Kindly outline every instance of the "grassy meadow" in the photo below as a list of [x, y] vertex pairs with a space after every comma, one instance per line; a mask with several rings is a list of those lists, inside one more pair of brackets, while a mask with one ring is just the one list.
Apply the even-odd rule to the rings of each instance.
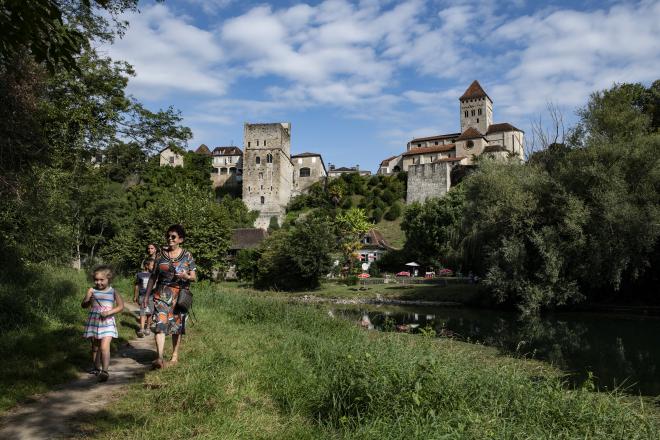
[[652, 439], [660, 436], [656, 408], [645, 406], [641, 400], [622, 395], [592, 392], [588, 383], [577, 389], [567, 389], [558, 372], [543, 363], [499, 356], [495, 350], [450, 340], [403, 334], [368, 332], [347, 321], [331, 318], [317, 307], [289, 304], [237, 286], [200, 283], [195, 287], [195, 320], [184, 342], [181, 360], [176, 367], [148, 373], [143, 382], [135, 383], [120, 400], [86, 424], [85, 436], [106, 439], [194, 438], [217, 439], [353, 439], [377, 438], [398, 439], [425, 438], [441, 439], [524, 438]]
[[[90, 366], [90, 346], [88, 341], [82, 338], [83, 327], [87, 316], [87, 310], [81, 308], [80, 304], [86, 290], [92, 284], [85, 273], [71, 269], [54, 269], [47, 266], [34, 266], [25, 272], [17, 275], [14, 281], [0, 283], [0, 359], [0, 413], [29, 396], [49, 390], [52, 386], [74, 379], [79, 372]], [[135, 324], [130, 314], [124, 313], [119, 318], [120, 338], [113, 341], [113, 349], [131, 337]], [[113, 284], [126, 299], [130, 282], [125, 279]]]

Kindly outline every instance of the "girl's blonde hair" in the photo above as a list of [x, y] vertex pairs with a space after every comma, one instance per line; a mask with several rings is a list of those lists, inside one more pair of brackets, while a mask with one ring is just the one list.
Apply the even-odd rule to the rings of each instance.
[[114, 274], [112, 268], [108, 265], [100, 265], [96, 267], [95, 267], [92, 273], [92, 275], [94, 275], [98, 273], [103, 273], [107, 277], [109, 281], [112, 281]]

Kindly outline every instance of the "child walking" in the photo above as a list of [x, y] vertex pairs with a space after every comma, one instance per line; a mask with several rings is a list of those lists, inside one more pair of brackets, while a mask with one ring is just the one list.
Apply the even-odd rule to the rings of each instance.
[[141, 338], [147, 336], [151, 333], [149, 327], [151, 323], [151, 313], [153, 313], [153, 307], [154, 301], [152, 292], [145, 302], [145, 296], [149, 279], [153, 270], [155, 259], [145, 259], [143, 266], [143, 271], [136, 274], [134, 293], [134, 301], [140, 306], [139, 317], [140, 326], [137, 332], [137, 336]]
[[122, 297], [110, 285], [113, 275], [111, 268], [107, 266], [98, 266], [93, 272], [94, 288], [89, 288], [81, 304], [83, 308], [91, 307], [86, 324], [83, 336], [91, 340], [93, 368], [90, 373], [98, 375], [98, 382], [106, 382], [109, 377], [110, 345], [112, 338], [118, 338], [117, 327], [114, 315], [122, 311], [124, 306]]

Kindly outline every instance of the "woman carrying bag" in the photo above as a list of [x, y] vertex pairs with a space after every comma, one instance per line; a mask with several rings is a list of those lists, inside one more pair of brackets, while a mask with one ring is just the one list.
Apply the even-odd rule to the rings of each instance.
[[178, 352], [183, 334], [184, 335], [188, 309], [176, 306], [180, 297], [183, 303], [190, 299], [190, 282], [196, 280], [196, 267], [192, 254], [179, 246], [185, 241], [185, 229], [179, 224], [168, 227], [166, 235], [168, 246], [163, 248], [157, 257], [154, 268], [147, 287], [145, 298], [148, 298], [152, 288], [154, 295], [154, 310], [152, 320], [152, 329], [155, 335], [158, 357], [153, 363], [153, 368], [162, 368], [167, 365], [163, 359], [163, 354], [166, 335], [171, 334], [173, 350], [171, 360], [168, 364], [176, 364], [178, 360]]

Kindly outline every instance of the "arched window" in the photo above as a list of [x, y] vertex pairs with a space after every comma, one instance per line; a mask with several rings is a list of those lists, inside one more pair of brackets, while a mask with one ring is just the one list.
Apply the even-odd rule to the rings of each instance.
[[300, 169], [300, 177], [309, 177], [311, 173], [310, 170], [310, 168], [305, 167]]
[[393, 172], [400, 172], [401, 170], [399, 166], [398, 165], [393, 168]]
[[267, 163], [271, 163], [273, 162], [273, 158], [272, 154], [268, 153], [266, 157], [266, 159]]
[[263, 196], [261, 196], [260, 200], [261, 204], [264, 204], [265, 202], [265, 197]]
[[257, 156], [255, 160], [256, 165], [257, 164], [260, 164], [261, 161], [259, 156]]
[[464, 117], [468, 117], [468, 112], [466, 109], [464, 112]]
[[227, 173], [227, 168], [223, 167], [224, 168], [220, 168], [220, 174], [222, 175], [226, 175]]

